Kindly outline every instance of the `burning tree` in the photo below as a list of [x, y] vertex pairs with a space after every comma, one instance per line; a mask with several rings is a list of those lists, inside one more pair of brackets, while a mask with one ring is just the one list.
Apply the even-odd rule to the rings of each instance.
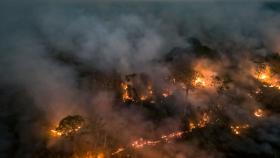
[[126, 75], [125, 78], [124, 82], [121, 83], [122, 93], [122, 98], [124, 102], [138, 102], [151, 101], [153, 96], [153, 92], [151, 84], [149, 79], [147, 75], [143, 74], [129, 74], [131, 75]]
[[256, 80], [257, 79], [265, 85], [263, 86], [271, 87], [275, 88], [280, 89], [280, 80], [278, 75], [272, 71], [270, 66], [267, 64], [260, 64], [257, 68], [257, 69], [254, 76], [255, 76]]
[[77, 132], [81, 129], [85, 122], [82, 116], [78, 115], [75, 115], [71, 116], [71, 115], [62, 119], [59, 123], [58, 127], [57, 127], [53, 130], [51, 130], [54, 136], [71, 136]]

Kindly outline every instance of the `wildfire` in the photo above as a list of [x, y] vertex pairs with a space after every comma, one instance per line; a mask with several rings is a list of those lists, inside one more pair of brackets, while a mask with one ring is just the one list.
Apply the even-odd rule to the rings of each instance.
[[80, 130], [84, 124], [84, 120], [81, 116], [77, 115], [73, 115], [75, 116], [68, 116], [64, 118], [60, 121], [58, 126], [54, 129], [50, 130], [52, 136], [55, 137], [65, 136], [69, 136], [74, 134]]
[[243, 130], [249, 128], [249, 125], [247, 124], [243, 124], [245, 125], [237, 125], [233, 126], [235, 125], [230, 126], [230, 127], [232, 131], [235, 135], [240, 135]]
[[[139, 139], [134, 141], [131, 143], [130, 147], [134, 149], [141, 149], [148, 146], [154, 146], [161, 143], [168, 142], [169, 142], [174, 139], [179, 138], [183, 136], [183, 134], [187, 133], [189, 131], [177, 131], [166, 135], [162, 135], [159, 139], [155, 140], [146, 140], [142, 138]], [[113, 151], [112, 155], [115, 155], [120, 153], [124, 151], [126, 149], [124, 148], [118, 148], [114, 153]]]
[[210, 73], [206, 73], [204, 76], [202, 73], [198, 72], [197, 73], [194, 77], [191, 83], [193, 87], [198, 88], [209, 88], [219, 86], [216, 84], [219, 84], [215, 82], [215, 73], [213, 73], [213, 75]]
[[258, 109], [254, 111], [254, 116], [258, 117], [259, 118], [263, 117], [264, 115], [264, 111], [262, 109]]
[[161, 138], [162, 139], [166, 142], [168, 142], [172, 139], [176, 138], [180, 138], [185, 132], [186, 134], [186, 131], [178, 131], [171, 133], [167, 135], [162, 135]]
[[193, 70], [194, 68], [195, 74], [191, 83], [193, 87], [198, 88], [209, 88], [213, 86], [214, 81], [214, 77], [217, 76], [217, 69], [216, 65], [208, 60], [204, 59], [198, 59], [195, 64]]
[[54, 137], [58, 137], [62, 136], [62, 133], [58, 131], [51, 129], [53, 130], [50, 130], [52, 136]]
[[140, 98], [141, 101], [144, 101], [152, 98], [153, 93], [152, 86], [149, 85], [149, 87], [148, 85], [144, 93], [144, 94], [141, 95]]
[[139, 138], [141, 139], [134, 141], [131, 145], [133, 148], [138, 149], [142, 148], [146, 146], [153, 146], [161, 142], [160, 140], [154, 140], [156, 141], [148, 140], [144, 140], [143, 138]]
[[163, 91], [162, 96], [166, 98], [167, 96], [168, 98], [169, 94], [164, 92]]
[[193, 85], [196, 87], [205, 87], [206, 86], [206, 82], [204, 77], [196, 77], [193, 82]]
[[105, 158], [105, 154], [103, 152], [97, 153], [91, 152], [93, 151], [89, 151], [81, 155], [78, 155], [76, 154], [72, 157], [75, 158]]
[[279, 77], [273, 74], [270, 67], [268, 65], [264, 65], [264, 68], [260, 68], [254, 75], [254, 77], [260, 81], [265, 85], [263, 86], [278, 88], [276, 89], [280, 89], [280, 82]]
[[115, 155], [120, 153], [126, 149], [124, 148], [118, 148], [116, 151], [111, 154], [111, 155]]
[[[206, 126], [209, 123], [210, 119], [209, 115], [205, 112], [202, 116], [200, 120], [199, 120], [197, 124], [195, 124], [192, 122], [190, 122], [189, 126], [189, 130], [183, 131], [177, 131], [170, 133], [166, 135], [162, 135], [159, 139], [153, 140], [146, 140], [142, 138], [139, 139], [132, 142], [130, 146], [135, 149], [141, 149], [147, 146], [154, 146], [158, 144], [166, 142], [170, 142], [171, 140], [176, 139], [181, 137], [185, 134], [192, 131], [195, 128], [202, 128]], [[117, 154], [125, 150], [125, 148], [120, 148], [111, 154], [113, 155]]]
[[146, 85], [141, 83], [129, 81], [126, 81], [121, 83], [122, 93], [122, 100], [125, 102], [131, 102], [147, 101], [147, 100], [151, 101], [153, 96], [153, 90], [151, 84]]
[[172, 91], [168, 89], [166, 89], [162, 92], [162, 96], [166, 98], [171, 95], [172, 95]]
[[124, 82], [122, 84], [121, 82], [122, 91], [123, 89], [122, 97], [123, 101], [133, 101], [134, 100], [130, 93], [129, 94], [128, 84]]
[[202, 118], [198, 121], [199, 122], [195, 124], [194, 122], [190, 122], [189, 125], [189, 131], [191, 132], [193, 129], [198, 128], [202, 128], [206, 126], [210, 121], [210, 119], [209, 115], [205, 112], [204, 114], [203, 112]]
[[190, 132], [197, 127], [196, 126], [193, 122], [190, 122], [189, 125], [189, 130]]
[[74, 132], [78, 132], [80, 130], [81, 126], [79, 126], [72, 129], [62, 130], [61, 130], [57, 128], [56, 129], [52, 129], [51, 131], [51, 135], [55, 137], [66, 136], [73, 134]]
[[[155, 140], [145, 140], [142, 138], [141, 138], [137, 140], [132, 142], [131, 147], [136, 149], [140, 149], [146, 146], [154, 146], [160, 143], [172, 141], [170, 140], [174, 139], [179, 138], [188, 131], [177, 131], [166, 135], [162, 135], [159, 139]], [[122, 150], [122, 151], [125, 149], [121, 148], [117, 150], [123, 149]]]
[[209, 115], [207, 113], [203, 113], [202, 119], [199, 121], [198, 126], [198, 127], [203, 128], [204, 127], [209, 123], [210, 119]]
[[262, 93], [261, 89], [259, 88], [258, 87], [255, 91], [256, 94], [258, 94]]
[[105, 156], [103, 152], [101, 152], [97, 154], [97, 158], [105, 158]]

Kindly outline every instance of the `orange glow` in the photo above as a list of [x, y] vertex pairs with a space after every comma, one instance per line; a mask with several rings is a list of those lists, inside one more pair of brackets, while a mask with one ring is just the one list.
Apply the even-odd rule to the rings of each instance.
[[257, 109], [256, 111], [255, 109], [254, 115], [259, 118], [263, 117], [264, 115], [264, 113], [262, 109]]
[[77, 126], [77, 127], [70, 128], [68, 129], [60, 130], [56, 128], [57, 129], [54, 129], [50, 130], [51, 134], [51, 136], [55, 137], [68, 136], [74, 133], [74, 132], [78, 132], [81, 128], [81, 126]]
[[163, 91], [162, 96], [166, 98], [167, 96], [168, 98], [169, 94], [164, 92]]
[[120, 153], [126, 149], [123, 148], [118, 148], [116, 151], [111, 154], [111, 155], [115, 155], [119, 153]]
[[[142, 88], [144, 89], [136, 89], [136, 92], [131, 89], [136, 87], [133, 87], [132, 83], [124, 82], [122, 84], [121, 82], [122, 94], [122, 99], [124, 102], [129, 101], [144, 101], [152, 99], [153, 94], [153, 90], [151, 85], [147, 85], [149, 86]], [[139, 97], [139, 98], [137, 97], [138, 95]]]
[[238, 135], [240, 135], [243, 130], [249, 128], [249, 125], [247, 124], [243, 124], [245, 125], [238, 125], [232, 126], [234, 125], [230, 126], [230, 127], [233, 133], [233, 134]]
[[273, 74], [270, 67], [267, 65], [265, 65], [265, 67], [256, 71], [255, 70], [254, 77], [264, 84], [265, 87], [272, 87], [276, 88], [280, 90], [280, 81], [279, 77]]
[[[179, 138], [183, 136], [183, 134], [187, 133], [187, 131], [177, 131], [166, 135], [162, 135], [159, 139], [155, 140], [146, 140], [142, 138], [139, 139], [132, 142], [130, 146], [135, 149], [141, 149], [148, 146], [154, 146], [161, 143], [168, 142], [169, 142], [174, 139]], [[118, 148], [114, 153], [113, 151], [112, 155], [115, 155], [120, 153], [124, 151], [126, 149], [124, 148]]]
[[140, 149], [146, 146], [154, 146], [160, 143], [172, 141], [170, 140], [175, 139], [181, 137], [185, 132], [186, 134], [186, 131], [178, 131], [165, 135], [163, 135], [159, 138], [161, 139], [155, 140], [145, 140], [142, 138], [141, 138], [137, 140], [132, 142], [131, 146], [136, 149]]
[[158, 140], [154, 141], [150, 140], [144, 140], [143, 138], [139, 138], [141, 139], [134, 141], [131, 145], [133, 148], [138, 149], [142, 148], [146, 146], [153, 146], [161, 142]]
[[145, 96], [140, 96], [140, 100], [144, 101], [145, 100], [149, 97]]
[[153, 87], [149, 85], [147, 89], [148, 89], [148, 94], [152, 95], [153, 93], [152, 88]]
[[200, 128], [203, 128], [204, 127], [209, 123], [210, 119], [208, 114], [207, 113], [203, 113], [203, 115], [197, 126]]
[[105, 158], [105, 154], [102, 152], [97, 153], [90, 151], [89, 151], [85, 153], [80, 155], [75, 154], [73, 157], [74, 158]]
[[140, 100], [143, 101], [151, 99], [153, 94], [152, 86], [149, 85], [149, 87], [148, 85], [144, 92], [141, 93], [144, 93], [140, 96]]
[[190, 122], [189, 125], [189, 130], [190, 132], [197, 127], [196, 126], [193, 122]]
[[123, 82], [124, 83], [121, 83], [122, 90], [123, 92], [122, 97], [123, 101], [133, 101], [134, 100], [132, 96], [129, 94], [128, 85], [128, 84]]
[[217, 72], [218, 70], [215, 64], [211, 63], [209, 60], [203, 59], [199, 59], [201, 60], [197, 60], [194, 66], [194, 68], [195, 74], [191, 83], [193, 87], [198, 88], [209, 88], [214, 86], [214, 77], [217, 76]]
[[51, 136], [55, 137], [59, 137], [62, 136], [62, 133], [58, 131], [54, 130], [50, 130], [51, 134]]
[[183, 131], [177, 131], [172, 133], [171, 133], [167, 135], [162, 135], [161, 138], [162, 139], [166, 141], [167, 142], [171, 140], [172, 139], [181, 137], [184, 133], [187, 133]]
[[196, 77], [193, 82], [193, 85], [196, 87], [205, 87], [206, 85], [206, 79], [203, 77]]
[[191, 132], [193, 129], [198, 128], [202, 128], [206, 126], [210, 121], [210, 119], [209, 115], [205, 112], [205, 114], [204, 112], [201, 118], [198, 122], [199, 123], [190, 122], [189, 125], [189, 131]]
[[162, 96], [166, 98], [171, 95], [172, 95], [172, 91], [168, 89], [165, 89], [164, 91], [163, 89]]
[[262, 93], [261, 89], [259, 88], [258, 87], [255, 91], [256, 94], [258, 94]]
[[193, 87], [198, 88], [209, 88], [214, 86], [214, 76], [208, 75], [211, 74], [208, 70], [207, 72], [210, 73], [208, 74], [203, 75], [202, 73], [198, 72], [197, 73], [194, 77], [191, 84], [192, 84]]
[[82, 157], [85, 158], [95, 158], [95, 156], [92, 152], [88, 152]]
[[81, 126], [77, 126], [77, 127], [65, 130], [61, 130], [55, 129], [50, 130], [51, 136], [56, 137], [67, 136], [71, 134], [71, 133], [78, 132], [81, 128]]
[[[170, 133], [166, 135], [161, 135], [161, 137], [155, 140], [146, 140], [142, 138], [139, 139], [132, 142], [130, 146], [135, 149], [141, 149], [147, 146], [154, 146], [161, 143], [167, 142], [167, 143], [171, 141], [172, 140], [182, 137], [185, 134], [192, 131], [192, 129], [197, 128], [202, 128], [206, 126], [209, 123], [210, 119], [209, 115], [207, 113], [203, 113], [203, 114], [201, 118], [198, 122], [197, 124], [190, 122], [189, 126], [189, 130], [183, 131], [177, 131]], [[114, 155], [120, 153], [126, 149], [124, 148], [120, 148], [111, 154]]]
[[101, 152], [97, 154], [97, 158], [105, 158], [105, 154], [102, 152]]

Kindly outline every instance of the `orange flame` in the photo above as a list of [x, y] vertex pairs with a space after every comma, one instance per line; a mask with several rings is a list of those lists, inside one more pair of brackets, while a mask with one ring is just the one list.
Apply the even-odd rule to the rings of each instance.
[[240, 135], [243, 130], [248, 128], [251, 127], [247, 124], [243, 124], [245, 125], [234, 125], [230, 126], [230, 127], [232, 131], [235, 135]]
[[116, 151], [111, 154], [111, 155], [115, 155], [120, 153], [126, 149], [122, 148], [118, 148]]
[[209, 61], [205, 59], [199, 59], [201, 60], [197, 60], [194, 66], [195, 75], [191, 83], [193, 87], [198, 88], [209, 88], [213, 86], [214, 81], [214, 77], [217, 76], [217, 68], [214, 64]]
[[264, 115], [264, 111], [261, 109], [257, 109], [256, 111], [255, 109], [254, 115], [259, 118], [263, 117]]
[[272, 87], [276, 88], [280, 90], [280, 81], [279, 77], [273, 74], [270, 67], [268, 65], [264, 65], [266, 66], [262, 69], [260, 69], [254, 73], [254, 77], [264, 84], [264, 86], [268, 87]]
[[50, 132], [51, 136], [56, 137], [67, 136], [71, 134], [69, 133], [78, 132], [81, 128], [81, 126], [79, 126], [73, 129], [63, 130], [65, 131], [54, 129], [50, 130]]
[[51, 134], [51, 136], [55, 137], [59, 137], [62, 136], [62, 132], [61, 132], [54, 130], [50, 130]]
[[202, 118], [198, 121], [199, 122], [195, 124], [194, 122], [190, 122], [189, 125], [189, 131], [191, 132], [193, 129], [198, 128], [202, 128], [206, 126], [210, 121], [210, 119], [209, 115], [205, 112], [204, 114], [203, 112]]
[[193, 81], [193, 86], [196, 87], [204, 87], [208, 84], [206, 84], [206, 79], [205, 78], [201, 76], [202, 77], [196, 77]]
[[142, 148], [146, 146], [153, 146], [161, 142], [159, 141], [161, 140], [154, 140], [156, 141], [148, 140], [144, 140], [143, 138], [139, 138], [141, 139], [134, 141], [131, 145], [133, 148], [138, 149]]
[[129, 94], [128, 85], [128, 84], [124, 82], [120, 84], [122, 85], [121, 86], [123, 91], [122, 97], [123, 101], [133, 101], [134, 100], [132, 96]]
[[74, 158], [105, 158], [105, 154], [102, 152], [97, 153], [90, 151], [89, 151], [85, 153], [80, 155], [75, 154], [73, 157]]

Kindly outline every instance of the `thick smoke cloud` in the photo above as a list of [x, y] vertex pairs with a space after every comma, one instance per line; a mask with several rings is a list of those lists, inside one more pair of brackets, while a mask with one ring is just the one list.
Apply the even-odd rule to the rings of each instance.
[[[249, 58], [256, 56], [264, 57], [279, 52], [279, 37], [280, 32], [279, 11], [274, 5], [280, 6], [278, 3], [266, 3], [259, 1], [254, 3], [244, 2], [219, 2], [215, 3], [203, 2], [192, 3], [186, 2], [102, 2], [86, 2], [76, 3], [61, 2], [56, 5], [50, 1], [46, 2], [32, 2], [22, 2], [18, 4], [10, 2], [2, 2], [0, 15], [2, 20], [0, 43], [1, 52], [0, 65], [1, 82], [0, 143], [0, 157], [66, 157], [69, 151], [87, 146], [84, 140], [92, 147], [101, 146], [98, 142], [103, 142], [108, 139], [119, 142], [115, 144], [127, 144], [133, 140], [140, 138], [154, 138], [166, 133], [182, 128], [182, 121], [186, 116], [201, 115], [198, 110], [209, 110], [211, 106], [223, 105], [222, 116], [231, 122], [249, 122], [255, 129], [252, 135], [235, 139], [231, 134], [222, 127], [218, 129], [212, 126], [204, 131], [199, 129], [198, 134], [193, 134], [193, 138], [182, 138], [189, 141], [176, 142], [142, 150], [135, 153], [140, 157], [174, 157], [178, 158], [191, 157], [234, 157], [242, 155], [272, 156], [280, 147], [279, 132], [279, 113], [272, 111], [270, 116], [260, 122], [250, 117], [252, 109], [262, 106], [256, 98], [248, 95], [249, 91], [256, 87], [255, 80], [250, 76], [253, 65]], [[109, 84], [117, 80], [125, 80], [125, 76], [129, 74], [147, 74], [155, 87], [160, 88], [169, 86], [165, 79], [173, 73], [185, 69], [206, 70], [200, 73], [209, 78], [216, 75], [229, 76], [233, 81], [229, 83], [229, 89], [227, 93], [221, 95], [214, 89], [192, 91], [185, 96], [185, 90], [177, 90], [179, 85], [174, 85], [170, 88], [176, 91], [170, 103], [156, 104], [153, 110], [136, 105], [125, 105], [117, 99], [121, 90], [115, 90], [117, 86]], [[56, 125], [64, 116], [78, 114], [86, 118], [90, 127], [94, 131], [78, 140], [54, 140], [48, 136], [48, 131]], [[200, 50], [194, 49], [198, 42], [199, 47], [210, 49], [214, 55], [208, 58], [197, 59], [197, 54]], [[213, 140], [205, 141], [210, 138], [216, 138], [225, 144], [221, 149], [214, 145]], [[166, 56], [173, 53], [175, 49], [174, 61], [166, 62]], [[160, 111], [161, 116], [153, 116], [158, 114], [156, 110]], [[178, 59], [175, 51], [179, 50]], [[203, 141], [206, 145], [200, 145]]]

